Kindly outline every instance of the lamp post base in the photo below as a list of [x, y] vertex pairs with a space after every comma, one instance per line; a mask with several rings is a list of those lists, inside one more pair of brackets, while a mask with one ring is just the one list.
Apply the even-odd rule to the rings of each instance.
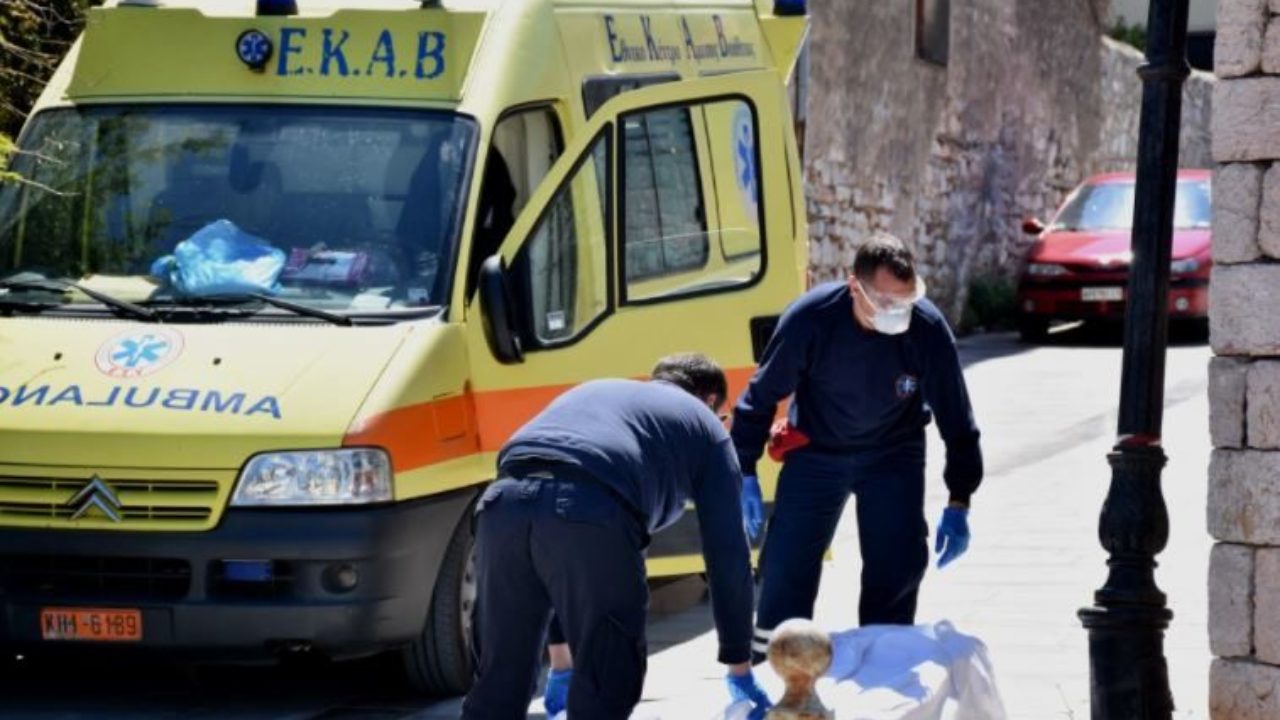
[[1089, 634], [1092, 712], [1092, 720], [1168, 720], [1172, 717], [1173, 705], [1163, 647], [1164, 633], [1173, 617], [1154, 579], [1155, 557], [1165, 546], [1168, 535], [1168, 514], [1160, 489], [1160, 476], [1167, 459], [1158, 444], [1130, 437], [1107, 456], [1114, 473], [1100, 519], [1099, 534], [1103, 546], [1109, 553], [1107, 583], [1095, 593], [1093, 606], [1080, 610], [1078, 616]]
[[1172, 617], [1172, 612], [1165, 608], [1141, 607], [1094, 607], [1079, 610], [1078, 615], [1089, 634], [1091, 703], [1093, 720], [1167, 720], [1172, 717], [1174, 707], [1163, 649], [1164, 633]]

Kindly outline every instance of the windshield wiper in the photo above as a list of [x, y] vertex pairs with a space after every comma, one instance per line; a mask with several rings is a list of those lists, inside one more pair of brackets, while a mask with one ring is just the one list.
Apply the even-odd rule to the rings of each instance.
[[163, 301], [170, 304], [188, 306], [206, 304], [216, 305], [231, 304], [243, 304], [256, 301], [303, 316], [320, 319], [335, 325], [350, 326], [354, 324], [350, 317], [282, 299], [261, 293], [246, 293], [244, 294], [197, 296], [168, 298]]
[[[73, 281], [49, 278], [31, 279], [12, 279], [0, 280], [0, 289], [12, 291], [36, 291], [62, 294], [69, 290], [75, 290], [104, 305], [121, 311], [134, 319], [153, 321], [157, 319], [157, 314], [153, 310], [87, 287]], [[24, 303], [29, 307], [38, 304]]]

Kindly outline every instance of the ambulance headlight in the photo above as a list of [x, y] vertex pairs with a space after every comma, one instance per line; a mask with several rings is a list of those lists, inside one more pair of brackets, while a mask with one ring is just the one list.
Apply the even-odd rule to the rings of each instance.
[[241, 473], [231, 502], [232, 506], [312, 506], [364, 504], [390, 501], [393, 497], [391, 461], [385, 450], [371, 448], [267, 453], [252, 457]]

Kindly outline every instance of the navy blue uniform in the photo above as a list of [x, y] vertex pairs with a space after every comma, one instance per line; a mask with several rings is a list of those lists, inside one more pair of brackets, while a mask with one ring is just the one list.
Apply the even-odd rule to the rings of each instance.
[[948, 450], [944, 477], [953, 500], [967, 501], [983, 478], [979, 439], [952, 334], [942, 314], [927, 299], [915, 303], [908, 331], [896, 336], [866, 330], [856, 321], [847, 283], [821, 284], [800, 297], [783, 315], [755, 375], [736, 405], [731, 435], [744, 473], [753, 475], [780, 401], [793, 394], [789, 421], [810, 439], [810, 445], [791, 453], [784, 464], [762, 556], [763, 586], [757, 620], [757, 650], [780, 622], [792, 617], [812, 617], [821, 571], [821, 561], [849, 493], [856, 494], [860, 543], [864, 561], [859, 611], [861, 624], [914, 622], [917, 591], [928, 561], [927, 526], [924, 517], [924, 429], [935, 416]]
[[643, 554], [650, 535], [680, 518], [687, 500], [695, 502], [723, 663], [745, 662], [750, 656], [752, 588], [748, 549], [740, 511], [741, 479], [731, 439], [711, 410], [693, 395], [662, 381], [599, 380], [580, 385], [559, 397], [511, 438], [499, 456], [499, 480], [487, 489], [476, 510], [476, 557], [479, 597], [476, 608], [477, 680], [463, 707], [464, 718], [523, 718], [534, 689], [552, 610], [576, 659], [568, 702], [570, 718], [628, 718], [640, 697], [646, 665], [645, 631], [648, 597]]

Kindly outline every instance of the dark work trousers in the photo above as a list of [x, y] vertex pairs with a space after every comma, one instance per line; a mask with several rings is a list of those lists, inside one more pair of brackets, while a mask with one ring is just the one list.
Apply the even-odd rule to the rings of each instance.
[[855, 495], [858, 531], [863, 563], [859, 604], [859, 625], [914, 623], [918, 591], [928, 563], [927, 526], [924, 516], [924, 437], [917, 441], [863, 453], [829, 454], [807, 448], [789, 453], [782, 469], [761, 558], [762, 587], [758, 608], [752, 660], [759, 662], [773, 629], [785, 620], [798, 617], [812, 619], [821, 576], [823, 556], [830, 545], [849, 494]]
[[477, 671], [475, 682], [463, 705], [462, 717], [471, 720], [513, 720], [525, 717], [541, 670], [542, 655], [553, 610], [574, 656], [575, 671], [570, 685], [567, 708], [570, 718], [607, 720], [628, 718], [640, 698], [647, 664], [645, 629], [648, 600], [644, 554], [649, 537], [640, 523], [604, 485], [589, 480], [535, 479], [501, 479], [487, 489], [476, 509], [476, 564], [478, 596], [475, 612]]

